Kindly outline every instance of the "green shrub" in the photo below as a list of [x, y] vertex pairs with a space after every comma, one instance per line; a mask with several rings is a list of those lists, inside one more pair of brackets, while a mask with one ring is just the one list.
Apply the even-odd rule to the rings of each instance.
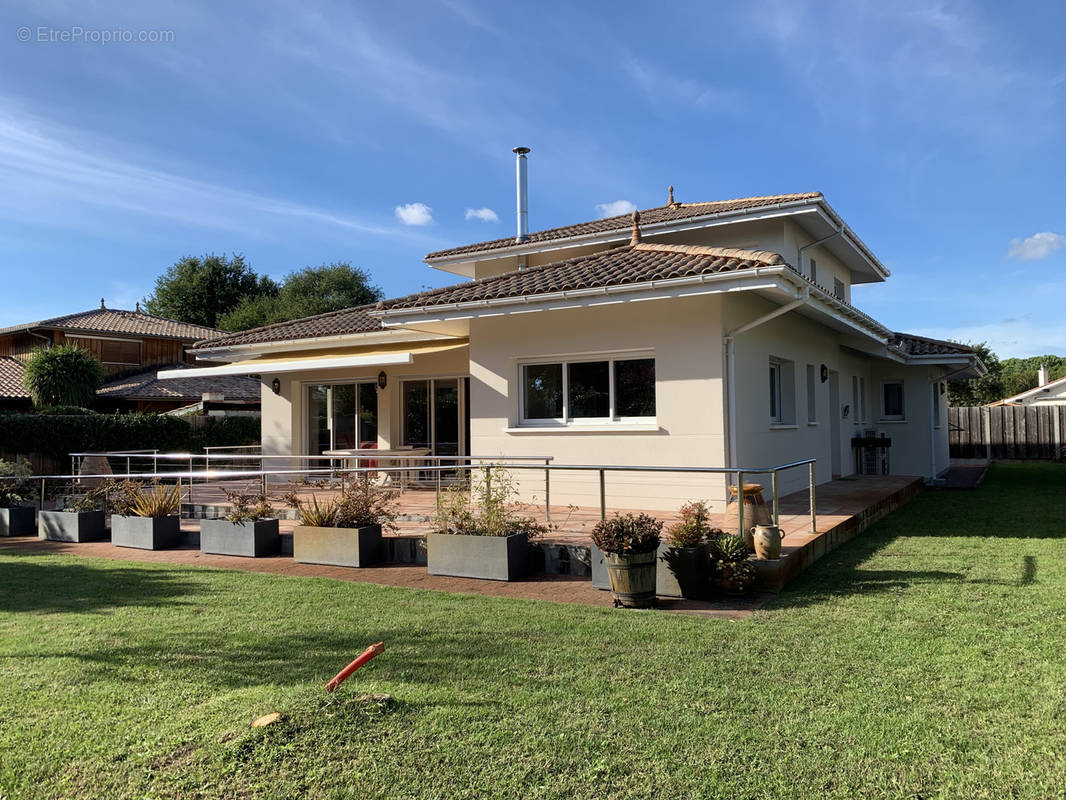
[[592, 534], [593, 541], [604, 552], [618, 554], [636, 554], [652, 552], [659, 547], [663, 522], [645, 514], [636, 515], [629, 513], [624, 515], [617, 514], [613, 517], [600, 521], [594, 528]]
[[706, 503], [701, 501], [693, 501], [682, 506], [680, 510], [681, 519], [667, 529], [668, 539], [670, 546], [676, 548], [683, 548], [699, 546], [707, 538], [721, 532], [709, 525], [710, 512]]
[[97, 359], [77, 346], [67, 344], [48, 348], [37, 348], [25, 363], [24, 374], [24, 386], [30, 394], [35, 407], [58, 406], [89, 406], [96, 398], [95, 394], [104, 379], [103, 366]]
[[0, 508], [10, 508], [18, 505], [29, 497], [30, 486], [27, 479], [31, 473], [30, 465], [26, 461], [12, 462], [0, 460]]
[[61, 458], [72, 452], [95, 452], [124, 450], [157, 449], [161, 451], [200, 452], [208, 445], [241, 445], [258, 443], [260, 438], [260, 421], [256, 417], [205, 418], [202, 425], [193, 426], [185, 419], [153, 414], [125, 414], [53, 415], [33, 413], [0, 414], [0, 443], [5, 451], [26, 454], [33, 453]]

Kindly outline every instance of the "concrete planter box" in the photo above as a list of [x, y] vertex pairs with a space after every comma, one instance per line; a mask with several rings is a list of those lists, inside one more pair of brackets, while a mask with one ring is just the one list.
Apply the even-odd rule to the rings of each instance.
[[507, 537], [440, 534], [431, 533], [426, 535], [427, 555], [427, 569], [429, 574], [505, 581], [515, 580], [525, 575], [528, 544], [525, 533], [512, 534]]
[[44, 540], [80, 543], [105, 539], [107, 535], [104, 510], [79, 512], [73, 511], [41, 511], [39, 520], [40, 538]]
[[111, 541], [114, 546], [152, 550], [170, 549], [179, 546], [182, 540], [180, 526], [180, 518], [176, 515], [155, 518], [150, 517], [111, 515]]
[[661, 596], [700, 599], [708, 596], [710, 589], [710, 561], [708, 545], [700, 545], [695, 547], [675, 548], [663, 542], [658, 549], [656, 564], [656, 593]]
[[0, 536], [23, 536], [35, 534], [36, 510], [33, 506], [15, 506], [8, 508], [0, 508]]
[[358, 528], [347, 528], [300, 526], [295, 528], [292, 539], [294, 562], [350, 567], [358, 568], [368, 566], [380, 560], [382, 545], [380, 525], [371, 525]]
[[281, 545], [278, 519], [267, 519], [234, 523], [224, 519], [213, 520], [203, 519], [200, 524], [200, 548], [203, 553], [247, 557], [261, 557], [278, 553]]

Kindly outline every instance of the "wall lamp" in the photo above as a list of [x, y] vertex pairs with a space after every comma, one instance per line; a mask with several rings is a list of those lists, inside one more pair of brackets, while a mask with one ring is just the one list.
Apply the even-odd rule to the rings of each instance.
[[377, 377], [377, 385], [379, 389], [384, 390], [387, 385], [387, 376], [385, 372], [381, 370]]

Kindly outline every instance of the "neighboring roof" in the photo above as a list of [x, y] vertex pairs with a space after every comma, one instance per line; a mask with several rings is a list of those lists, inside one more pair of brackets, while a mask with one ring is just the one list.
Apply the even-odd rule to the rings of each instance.
[[[657, 224], [697, 218], [716, 214], [754, 210], [759, 208], [792, 202], [821, 200], [824, 196], [819, 192], [775, 195], [696, 203], [675, 203], [640, 211], [641, 226], [653, 226]], [[582, 236], [617, 232], [623, 233], [629, 230], [631, 217], [629, 213], [621, 215], [533, 232], [520, 244], [527, 245]], [[515, 236], [504, 238], [433, 252], [426, 255], [426, 261], [452, 256], [496, 250], [516, 246]]]
[[383, 329], [380, 320], [369, 315], [368, 311], [373, 310], [376, 305], [365, 305], [255, 328], [198, 342], [197, 347], [208, 345], [212, 348], [280, 341], [285, 341], [377, 331]]
[[186, 369], [189, 365], [177, 364], [170, 366], [153, 366], [150, 370], [106, 381], [97, 392], [97, 396], [104, 399], [117, 400], [200, 400], [205, 392], [222, 393], [227, 400], [259, 400], [261, 388], [257, 380], [242, 376], [223, 376], [182, 378], [159, 380], [156, 373], [161, 369]]
[[889, 346], [900, 350], [907, 355], [914, 356], [941, 355], [971, 355], [976, 352], [970, 347], [958, 343], [918, 336], [910, 334], [895, 332], [889, 340]]
[[995, 406], [1016, 404], [1030, 398], [1042, 393], [1049, 392], [1062, 388], [1066, 388], [1066, 377], [1063, 377], [1026, 391], [990, 404]]
[[20, 360], [3, 355], [0, 359], [0, 398], [28, 398], [29, 394], [25, 389], [23, 384], [24, 366]]
[[0, 329], [0, 335], [35, 329], [57, 329], [73, 333], [120, 334], [187, 340], [202, 340], [219, 336], [222, 332], [209, 327], [162, 318], [137, 311], [100, 308]]
[[638, 243], [546, 265], [528, 268], [382, 302], [376, 307], [382, 311], [527, 296], [595, 287], [603, 287], [741, 270], [765, 266], [786, 266], [783, 258], [776, 253], [728, 248]]

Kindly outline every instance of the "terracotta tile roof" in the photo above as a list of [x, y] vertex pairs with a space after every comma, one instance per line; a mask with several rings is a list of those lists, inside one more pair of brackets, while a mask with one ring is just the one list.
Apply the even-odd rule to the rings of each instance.
[[[696, 203], [676, 203], [640, 211], [641, 224], [645, 227], [670, 222], [697, 218], [717, 214], [746, 211], [779, 204], [809, 200], [822, 200], [821, 192], [796, 193]], [[533, 232], [522, 245], [529, 245], [581, 236], [611, 233], [624, 233], [629, 230], [631, 217], [628, 213], [607, 218]], [[516, 246], [514, 236], [428, 253], [426, 260], [495, 250]]]
[[377, 331], [383, 329], [380, 320], [371, 316], [367, 312], [374, 309], [375, 305], [365, 305], [274, 324], [205, 340], [197, 343], [197, 348], [210, 347], [211, 348], [279, 341], [283, 341]]
[[904, 333], [894, 332], [889, 341], [889, 346], [898, 349], [911, 356], [939, 355], [969, 355], [975, 352], [972, 348], [958, 343], [928, 338]]
[[212, 328], [163, 318], [136, 311], [99, 308], [0, 329], [0, 334], [13, 333], [30, 329], [44, 328], [75, 332], [107, 334], [122, 334], [186, 340], [200, 340], [220, 336], [221, 332]]
[[260, 384], [257, 380], [242, 376], [227, 376], [197, 377], [157, 380], [157, 371], [164, 369], [183, 369], [189, 365], [178, 364], [157, 366], [146, 371], [106, 381], [97, 392], [98, 397], [113, 400], [180, 400], [199, 401], [205, 392], [221, 392], [227, 400], [260, 400]]
[[24, 367], [21, 361], [4, 355], [0, 360], [0, 397], [7, 398], [28, 398], [29, 394], [25, 389], [23, 383]]
[[762, 251], [754, 251], [726, 248], [639, 243], [550, 264], [512, 272], [381, 302], [377, 308], [389, 310], [527, 296], [597, 287], [605, 287], [741, 270], [763, 266], [782, 266], [786, 264], [779, 254]]

